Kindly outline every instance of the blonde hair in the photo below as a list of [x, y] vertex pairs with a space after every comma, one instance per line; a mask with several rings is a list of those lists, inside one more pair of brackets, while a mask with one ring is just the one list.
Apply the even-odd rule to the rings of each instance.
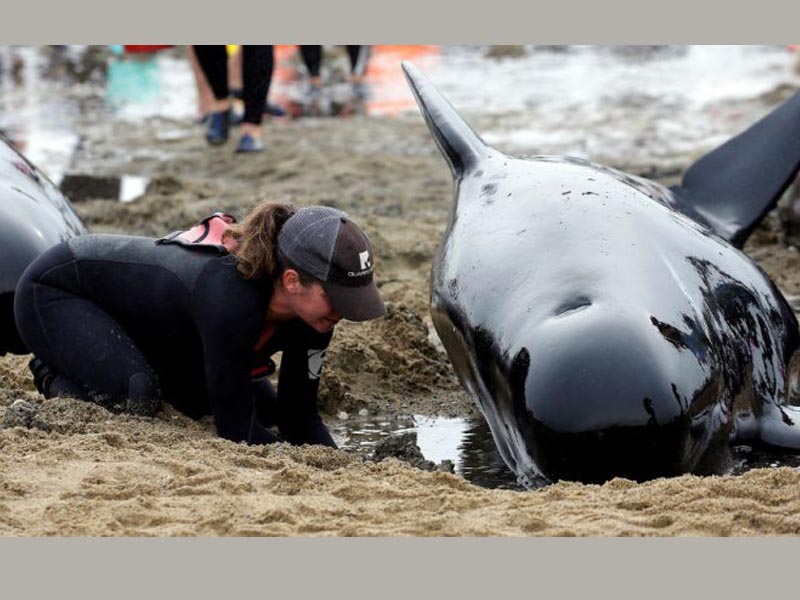
[[283, 225], [294, 213], [296, 209], [290, 205], [267, 201], [255, 207], [242, 222], [230, 225], [223, 237], [223, 242], [232, 241], [235, 247], [232, 251], [237, 260], [237, 269], [245, 279], [256, 279], [264, 277], [275, 279], [280, 275], [282, 267], [278, 252], [277, 236]]

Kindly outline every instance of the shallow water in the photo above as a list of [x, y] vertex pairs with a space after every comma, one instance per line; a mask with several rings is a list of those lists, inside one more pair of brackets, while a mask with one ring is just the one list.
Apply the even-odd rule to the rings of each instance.
[[[657, 138], [662, 145], [666, 139], [677, 151], [685, 146], [710, 147], [718, 143], [717, 133], [710, 129], [708, 122], [715, 104], [727, 100], [757, 97], [784, 83], [797, 83], [798, 78], [792, 67], [797, 57], [783, 46], [656, 46], [646, 47], [570, 46], [564, 51], [535, 50], [523, 58], [488, 59], [475, 52], [455, 51], [445, 54], [439, 69], [430, 76], [460, 111], [477, 114], [517, 115], [497, 123], [496, 129], [482, 132], [482, 137], [489, 143], [502, 145], [516, 152], [540, 153], [563, 152], [591, 155], [611, 145], [622, 151], [621, 144], [648, 145]], [[662, 153], [669, 149], [654, 147], [654, 151]]]
[[[800, 80], [793, 67], [798, 57], [783, 46], [592, 46], [526, 47], [524, 56], [489, 59], [486, 46], [374, 46], [367, 75], [370, 92], [366, 111], [373, 116], [412, 113], [417, 109], [400, 70], [400, 60], [413, 60], [471, 122], [479, 118], [481, 134], [486, 141], [512, 153], [565, 153], [587, 157], [622, 158], [642, 156], [653, 160], [712, 147], [748, 123], [728, 120], [714, 122], [717, 104], [726, 100], [758, 97], [784, 84], [797, 85]], [[71, 158], [87, 128], [101, 128], [112, 119], [135, 123], [150, 119], [190, 120], [196, 117], [196, 93], [191, 69], [182, 48], [136, 57], [114, 56], [104, 47], [46, 47], [0, 46], [0, 127], [25, 148], [25, 153], [57, 183], [69, 167]], [[284, 105], [302, 92], [304, 81], [291, 47], [279, 52], [269, 100]], [[171, 135], [167, 125], [163, 135]]]
[[740, 475], [752, 469], [763, 468], [769, 468], [790, 467], [800, 471], [800, 455], [796, 454], [784, 454], [777, 452], [760, 449], [755, 449], [748, 446], [734, 446], [732, 450], [733, 462], [734, 463], [728, 473], [734, 475]]

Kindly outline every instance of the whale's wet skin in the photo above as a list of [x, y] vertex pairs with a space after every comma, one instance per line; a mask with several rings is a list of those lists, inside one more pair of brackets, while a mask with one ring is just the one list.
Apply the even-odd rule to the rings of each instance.
[[795, 96], [751, 128], [690, 166], [680, 186], [668, 188], [588, 161], [556, 156], [510, 157], [486, 145], [414, 65], [403, 65], [435, 142], [452, 170], [457, 194], [451, 218], [434, 261], [431, 278], [431, 317], [458, 377], [486, 419], [502, 458], [525, 486], [537, 486], [543, 478], [601, 482], [617, 476], [638, 480], [688, 473], [721, 473], [733, 467], [730, 443], [766, 445], [790, 451], [800, 450], [798, 397], [797, 320], [782, 295], [760, 268], [739, 249], [796, 175], [800, 164], [800, 95]]
[[0, 136], [0, 357], [7, 352], [20, 353], [27, 352], [17, 332], [13, 316], [13, 301], [17, 281], [29, 263], [45, 250], [56, 243], [87, 232], [86, 228], [69, 203], [48, 178], [2, 136]]

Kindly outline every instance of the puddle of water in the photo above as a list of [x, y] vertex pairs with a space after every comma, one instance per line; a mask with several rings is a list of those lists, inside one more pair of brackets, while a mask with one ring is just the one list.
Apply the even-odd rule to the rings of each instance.
[[757, 468], [767, 468], [790, 467], [800, 471], [800, 454], [788, 454], [745, 446], [733, 446], [732, 452], [733, 465], [729, 472], [731, 475], [739, 475], [749, 470]]
[[517, 481], [515, 476], [506, 466], [499, 454], [487, 425], [479, 418], [452, 418], [415, 415], [395, 418], [377, 417], [351, 417], [346, 420], [336, 420], [328, 424], [330, 431], [341, 448], [352, 451], [366, 458], [371, 458], [376, 445], [388, 436], [409, 432], [416, 432], [418, 445], [424, 457], [437, 464], [444, 460], [453, 461], [456, 473], [472, 483], [483, 487], [522, 490], [524, 489]]
[[[483, 487], [522, 491], [527, 489], [519, 484], [516, 477], [507, 467], [498, 452], [488, 426], [483, 419], [477, 417], [466, 419], [416, 415], [395, 418], [375, 417], [352, 417], [347, 420], [337, 420], [329, 424], [330, 431], [341, 448], [354, 452], [366, 458], [371, 458], [376, 445], [387, 436], [416, 431], [418, 445], [425, 459], [438, 463], [444, 460], [452, 460], [457, 474], [474, 484]], [[785, 454], [741, 445], [732, 447], [732, 465], [727, 473], [731, 475], [740, 475], [750, 469], [788, 467], [800, 470], [800, 454]]]

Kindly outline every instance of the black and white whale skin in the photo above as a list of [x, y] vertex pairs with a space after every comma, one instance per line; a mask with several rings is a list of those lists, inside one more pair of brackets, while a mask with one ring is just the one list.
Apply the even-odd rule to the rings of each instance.
[[666, 475], [721, 473], [730, 465], [730, 443], [763, 444], [793, 451], [800, 450], [798, 322], [786, 301], [763, 271], [739, 249], [795, 176], [800, 165], [800, 95], [796, 95], [749, 129], [700, 159], [686, 172], [681, 185], [673, 189], [584, 160], [553, 156], [514, 159], [486, 145], [416, 67], [404, 62], [405, 73], [433, 137], [450, 166], [455, 180], [455, 203], [431, 273], [432, 320], [460, 380], [485, 416], [502, 457], [525, 486], [561, 479], [600, 483], [616, 476], [642, 481]]
[[69, 203], [51, 181], [5, 139], [0, 135], [0, 357], [8, 352], [21, 353], [28, 352], [19, 338], [13, 318], [13, 298], [18, 279], [27, 266], [44, 251], [59, 242], [88, 232], [86, 228]]

